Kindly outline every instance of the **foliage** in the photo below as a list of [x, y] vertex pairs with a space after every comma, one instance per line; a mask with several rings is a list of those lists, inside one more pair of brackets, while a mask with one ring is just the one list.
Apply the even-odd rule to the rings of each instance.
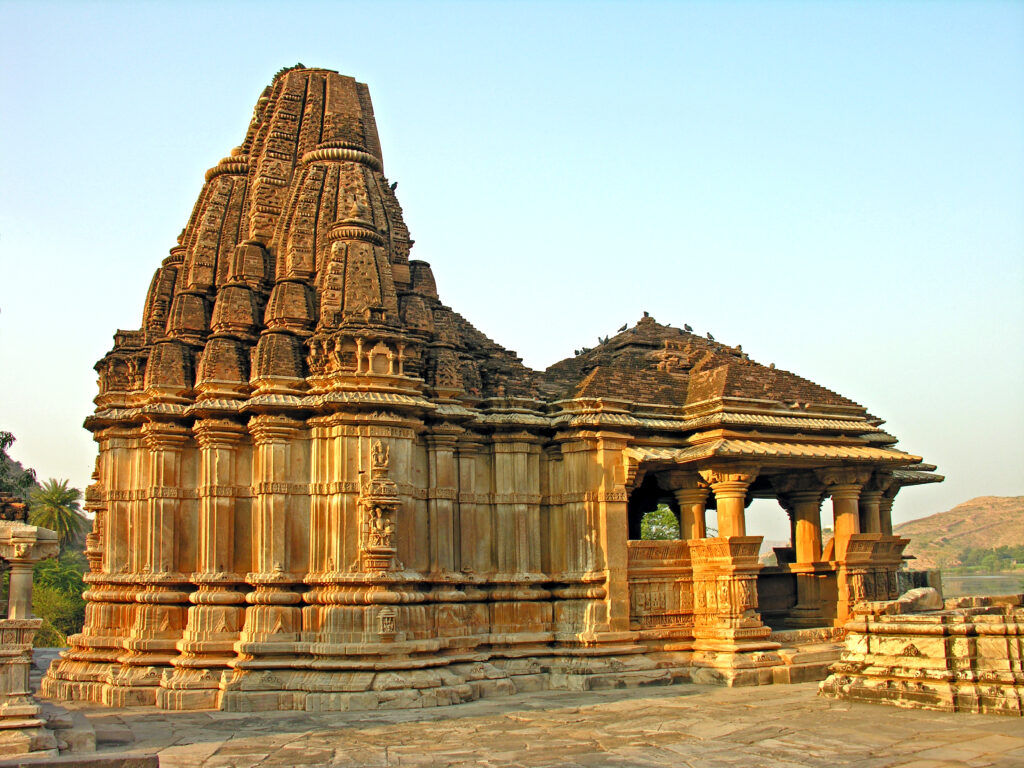
[[1010, 546], [1004, 545], [995, 548], [969, 547], [961, 551], [958, 557], [960, 567], [952, 570], [958, 570], [988, 572], [997, 572], [1015, 570], [1024, 568], [1024, 545]]
[[11, 493], [27, 501], [32, 491], [38, 487], [34, 470], [25, 468], [18, 462], [8, 456], [7, 451], [15, 441], [15, 437], [9, 432], [0, 430], [0, 492]]
[[680, 528], [679, 523], [675, 515], [667, 505], [661, 504], [654, 510], [645, 514], [641, 520], [641, 540], [675, 540], [680, 538]]
[[42, 627], [36, 636], [34, 643], [37, 647], [65, 646], [67, 636], [81, 631], [85, 616], [85, 601], [82, 595], [86, 586], [82, 578], [88, 565], [83, 553], [71, 551], [63, 554], [59, 557], [41, 561], [35, 565], [33, 576], [34, 581], [32, 607], [33, 613], [44, 620]]
[[62, 551], [77, 539], [82, 531], [84, 519], [78, 504], [81, 494], [79, 490], [68, 486], [68, 480], [57, 481], [51, 477], [41, 488], [31, 492], [29, 518], [31, 524], [55, 531]]
[[[36, 585], [33, 590], [32, 609], [34, 614], [43, 620], [43, 627], [33, 643], [38, 647], [45, 647], [55, 645], [65, 645], [67, 636], [79, 632], [84, 624], [85, 612], [85, 601], [80, 594], [69, 594], [49, 586]], [[42, 629], [52, 629], [60, 635], [59, 642], [54, 643], [54, 637], [47, 637], [53, 633]]]

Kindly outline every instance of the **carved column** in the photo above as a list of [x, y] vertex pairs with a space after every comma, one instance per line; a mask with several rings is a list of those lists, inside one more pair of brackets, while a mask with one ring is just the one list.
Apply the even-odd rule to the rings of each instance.
[[[126, 653], [119, 660], [123, 666], [112, 678], [104, 693], [104, 703], [110, 706], [154, 705], [160, 679], [178, 653], [176, 645], [186, 624], [186, 605], [189, 598], [188, 579], [178, 570], [177, 553], [178, 538], [177, 521], [183, 495], [183, 452], [189, 440], [188, 428], [176, 423], [150, 422], [142, 428], [148, 452], [148, 499], [140, 515], [138, 537], [141, 572], [135, 579], [145, 587], [134, 597], [138, 603], [130, 635], [123, 643]], [[183, 537], [192, 532], [181, 531]]]
[[885, 492], [892, 483], [892, 473], [875, 472], [861, 491], [859, 499], [859, 509], [862, 533], [883, 533], [881, 519], [881, 500]]
[[43, 622], [31, 614], [32, 568], [37, 561], [57, 555], [59, 549], [56, 532], [18, 522], [2, 520], [0, 524], [0, 557], [7, 561], [10, 567], [8, 617], [0, 620], [0, 733], [5, 736], [0, 742], [4, 756], [15, 755], [21, 752], [52, 750], [52, 755], [56, 755], [56, 743], [51, 733], [43, 727], [44, 721], [39, 716], [41, 709], [32, 696], [29, 676], [31, 667], [33, 638]]
[[796, 574], [797, 594], [797, 603], [785, 620], [794, 626], [820, 626], [825, 620], [822, 609], [821, 589], [826, 565], [821, 562], [822, 552], [820, 510], [825, 488], [814, 474], [800, 474], [782, 475], [773, 479], [773, 486], [779, 495], [779, 501], [791, 512], [793, 523], [793, 544], [795, 560], [789, 567], [790, 571]]
[[757, 476], [759, 469], [756, 465], [731, 465], [700, 470], [700, 474], [713, 492], [717, 507], [718, 529], [719, 538], [746, 537], [745, 518], [746, 495], [750, 485]]
[[[761, 568], [758, 557], [762, 536], [745, 536], [744, 508], [747, 491], [760, 469], [754, 465], [724, 465], [700, 470], [700, 474], [714, 493], [718, 510], [719, 537], [690, 540], [690, 551], [694, 572], [694, 612], [695, 662], [700, 666], [728, 666], [727, 676], [733, 679], [736, 675], [735, 665], [752, 665], [751, 658], [742, 660], [732, 655], [748, 651], [770, 651], [780, 646], [768, 640], [772, 630], [763, 624], [757, 610], [757, 575]], [[760, 653], [756, 663], [770, 666], [781, 662], [776, 655]], [[718, 651], [730, 651], [729, 657], [718, 658]]]
[[680, 509], [680, 538], [684, 540], [702, 538], [706, 537], [705, 511], [709, 488], [698, 474], [679, 471], [671, 471], [666, 477]]
[[818, 469], [815, 474], [825, 486], [832, 499], [834, 526], [835, 561], [844, 560], [851, 536], [860, 533], [859, 516], [859, 497], [863, 486], [870, 477], [870, 469], [839, 468]]
[[825, 486], [832, 499], [834, 522], [834, 560], [836, 564], [837, 597], [835, 623], [842, 625], [852, 613], [853, 606], [867, 597], [866, 581], [870, 563], [871, 544], [859, 541], [860, 531], [859, 496], [864, 485], [870, 479], [871, 469], [839, 467], [817, 470], [815, 473]]
[[240, 589], [245, 580], [236, 570], [234, 551], [235, 505], [239, 489], [237, 475], [239, 447], [246, 433], [244, 426], [228, 420], [207, 419], [195, 422], [193, 432], [200, 449], [199, 480], [198, 563], [190, 580], [199, 587], [191, 596], [186, 629], [177, 645], [181, 655], [172, 661], [175, 671], [163, 681], [157, 700], [159, 706], [169, 709], [216, 708], [221, 673], [235, 657], [233, 648], [243, 624], [245, 596]]
[[880, 531], [887, 536], [893, 535], [892, 519], [891, 514], [895, 498], [901, 487], [898, 483], [894, 482], [883, 492], [879, 502]]

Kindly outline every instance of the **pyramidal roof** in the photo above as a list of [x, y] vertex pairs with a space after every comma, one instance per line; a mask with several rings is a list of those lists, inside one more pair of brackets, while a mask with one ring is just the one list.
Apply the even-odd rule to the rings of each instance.
[[864, 430], [877, 432], [878, 421], [850, 400], [788, 372], [756, 364], [738, 347], [734, 348], [647, 318], [593, 348], [536, 373], [441, 302], [429, 265], [409, 258], [413, 244], [392, 185], [387, 180], [368, 87], [336, 72], [299, 66], [280, 71], [260, 96], [242, 143], [208, 171], [190, 220], [154, 275], [146, 298], [141, 329], [116, 333], [114, 349], [97, 364], [100, 380], [97, 415], [145, 407], [183, 409], [250, 402], [261, 397], [306, 397], [353, 388], [352, 376], [390, 375], [375, 386], [419, 398], [485, 409], [515, 398], [537, 412], [557, 412], [566, 401], [603, 399], [670, 409], [699, 410], [709, 403], [744, 401], [746, 410], [823, 412], [860, 422]]

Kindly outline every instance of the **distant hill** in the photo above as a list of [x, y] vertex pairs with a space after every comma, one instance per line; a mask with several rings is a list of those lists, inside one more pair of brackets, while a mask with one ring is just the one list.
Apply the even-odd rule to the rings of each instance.
[[912, 540], [905, 553], [917, 557], [910, 565], [915, 569], [941, 568], [959, 565], [958, 555], [968, 547], [989, 549], [1001, 546], [1024, 546], [1024, 496], [1012, 497], [983, 496], [966, 501], [950, 510], [894, 526], [894, 534]]

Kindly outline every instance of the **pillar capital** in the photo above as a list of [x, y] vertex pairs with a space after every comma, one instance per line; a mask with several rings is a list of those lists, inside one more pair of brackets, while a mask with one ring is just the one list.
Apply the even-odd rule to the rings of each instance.
[[148, 448], [155, 450], [183, 450], [188, 441], [189, 431], [187, 427], [174, 422], [160, 422], [152, 421], [144, 424], [142, 428], [143, 437]]
[[301, 421], [284, 417], [260, 415], [250, 419], [248, 428], [256, 445], [263, 445], [290, 441], [301, 428]]
[[875, 471], [865, 484], [863, 490], [867, 492], [885, 493], [895, 482], [892, 472], [882, 471]]
[[745, 496], [747, 488], [756, 478], [760, 470], [759, 466], [751, 464], [730, 464], [703, 468], [699, 470], [699, 474], [708, 485], [715, 491], [716, 497], [723, 493], [741, 495]]
[[246, 432], [245, 427], [239, 423], [225, 419], [203, 419], [195, 422], [192, 429], [197, 443], [201, 448], [208, 448], [231, 447], [241, 441]]
[[770, 480], [773, 490], [782, 495], [805, 494], [814, 494], [823, 495], [825, 491], [825, 485], [815, 472], [799, 472], [773, 476]]
[[815, 474], [826, 488], [828, 493], [834, 498], [847, 497], [856, 498], [864, 484], [871, 478], [871, 470], [867, 469], [848, 467], [831, 467], [815, 470]]
[[669, 471], [656, 472], [656, 479], [659, 486], [664, 490], [673, 491], [679, 489], [708, 488], [707, 484], [697, 472], [679, 469], [667, 470]]

